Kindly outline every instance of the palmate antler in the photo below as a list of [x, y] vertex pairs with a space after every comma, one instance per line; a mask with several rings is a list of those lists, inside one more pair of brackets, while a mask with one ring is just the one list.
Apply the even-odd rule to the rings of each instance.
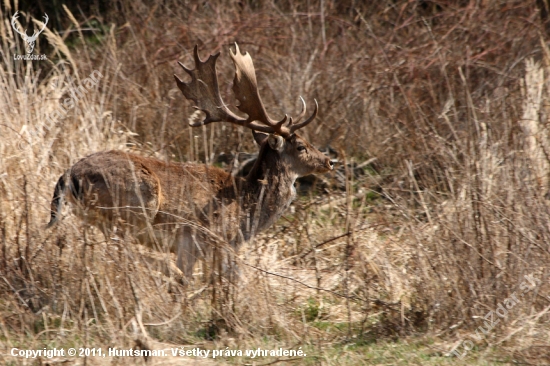
[[[279, 121], [270, 118], [266, 111], [258, 90], [255, 71], [251, 57], [248, 53], [242, 54], [235, 43], [235, 54], [230, 49], [230, 55], [235, 65], [236, 71], [234, 81], [233, 90], [239, 103], [238, 109], [247, 114], [247, 118], [241, 117], [232, 112], [225, 104], [220, 95], [215, 63], [220, 54], [211, 55], [205, 62], [200, 60], [198, 53], [198, 45], [194, 49], [194, 55], [196, 68], [192, 70], [186, 68], [182, 63], [177, 62], [192, 78], [191, 82], [185, 83], [175, 75], [174, 76], [178, 86], [187, 99], [193, 100], [199, 109], [206, 112], [205, 120], [189, 124], [194, 127], [216, 122], [225, 121], [246, 127], [256, 131], [278, 134], [286, 138], [293, 134], [297, 130], [307, 125], [316, 117], [318, 110], [317, 102], [315, 100], [315, 110], [309, 118], [301, 123], [294, 123], [293, 118], [286, 115]], [[295, 121], [299, 122], [306, 114], [306, 102], [300, 97], [303, 106], [302, 111]]]

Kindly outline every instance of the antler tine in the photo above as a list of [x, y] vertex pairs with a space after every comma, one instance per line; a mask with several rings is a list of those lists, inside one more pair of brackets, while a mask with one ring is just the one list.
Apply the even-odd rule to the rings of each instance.
[[297, 123], [305, 116], [307, 108], [306, 105], [305, 101], [301, 96], [299, 97], [302, 103], [302, 109], [299, 115], [293, 119], [295, 124], [296, 123]]
[[[177, 62], [182, 69], [189, 75], [190, 75], [193, 79], [194, 75], [191, 69], [188, 69], [184, 64], [179, 61], [177, 61]], [[181, 81], [175, 74], [173, 75]]]
[[[294, 124], [290, 123], [289, 126], [289, 130], [290, 134], [294, 133], [297, 130], [302, 128], [306, 126], [314, 120], [317, 115], [318, 111], [318, 104], [316, 100], [314, 99], [315, 104], [315, 108], [311, 116], [306, 120], [300, 123]], [[305, 111], [305, 102], [304, 104], [304, 113]]]

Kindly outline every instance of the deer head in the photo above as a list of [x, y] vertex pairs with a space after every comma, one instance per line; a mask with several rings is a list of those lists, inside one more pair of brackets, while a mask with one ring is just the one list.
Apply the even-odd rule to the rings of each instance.
[[32, 37], [27, 35], [27, 28], [24, 32], [20, 31], [15, 21], [18, 19], [18, 10], [12, 17], [11, 23], [13, 28], [17, 33], [21, 35], [22, 38], [27, 44], [26, 50], [27, 54], [32, 53], [35, 45], [36, 40], [46, 27], [49, 19], [46, 13], [44, 17], [45, 21], [42, 27], [39, 31], [34, 30]]
[[281, 156], [279, 161], [287, 163], [293, 173], [297, 176], [301, 176], [313, 173], [321, 173], [332, 169], [332, 161], [294, 132], [310, 124], [317, 115], [318, 105], [315, 100], [315, 109], [309, 118], [303, 120], [306, 114], [306, 105], [304, 100], [301, 96], [302, 110], [296, 118], [286, 116], [278, 120], [271, 118], [266, 111], [258, 90], [256, 75], [252, 59], [248, 52], [243, 54], [235, 42], [235, 52], [230, 51], [230, 55], [236, 69], [233, 86], [233, 91], [239, 103], [237, 107], [240, 111], [246, 113], [248, 117], [241, 117], [232, 112], [221, 99], [216, 72], [216, 63], [219, 53], [212, 55], [205, 61], [200, 60], [197, 45], [194, 49], [195, 69], [191, 70], [179, 63], [185, 72], [190, 75], [192, 80], [187, 84], [174, 75], [176, 83], [186, 98], [194, 101], [198, 109], [202, 110], [207, 116], [201, 121], [194, 121], [189, 124], [194, 127], [216, 122], [225, 121], [252, 129], [256, 142], [261, 146], [265, 145]]

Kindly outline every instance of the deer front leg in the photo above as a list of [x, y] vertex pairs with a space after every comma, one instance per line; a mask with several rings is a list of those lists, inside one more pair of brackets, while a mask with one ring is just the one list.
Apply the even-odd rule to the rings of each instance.
[[188, 281], [192, 281], [193, 269], [195, 264], [199, 258], [203, 258], [204, 256], [200, 243], [196, 236], [190, 228], [180, 228], [176, 238], [176, 254], [177, 258], [176, 263], [177, 267], [183, 272]]

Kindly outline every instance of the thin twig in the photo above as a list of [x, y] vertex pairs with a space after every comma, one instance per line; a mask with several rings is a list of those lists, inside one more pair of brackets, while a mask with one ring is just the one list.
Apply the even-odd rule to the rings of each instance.
[[331, 290], [309, 285], [301, 281], [294, 278], [279, 274], [267, 271], [256, 266], [243, 262], [244, 265], [251, 267], [266, 274], [287, 279], [300, 284], [308, 288], [316, 290], [328, 292], [333, 294], [339, 297], [351, 299], [356, 300], [360, 300], [360, 299], [354, 296], [346, 296]]

